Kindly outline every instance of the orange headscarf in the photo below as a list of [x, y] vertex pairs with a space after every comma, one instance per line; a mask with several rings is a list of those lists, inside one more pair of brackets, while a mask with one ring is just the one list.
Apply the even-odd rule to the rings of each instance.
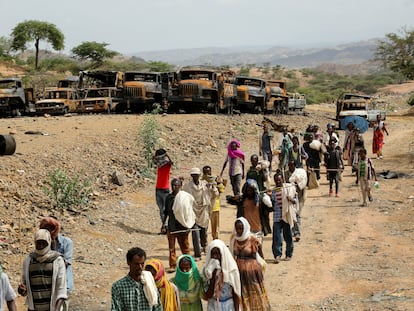
[[41, 229], [45, 229], [49, 231], [52, 239], [56, 239], [60, 231], [60, 225], [59, 221], [52, 217], [45, 217], [41, 219], [39, 227]]
[[177, 300], [176, 294], [173, 286], [166, 277], [165, 270], [163, 265], [161, 261], [157, 259], [150, 259], [146, 261], [145, 266], [149, 266], [153, 268], [156, 272], [156, 274], [154, 278], [156, 285], [160, 292], [160, 299], [163, 306], [163, 310], [168, 311], [174, 311], [179, 310]]

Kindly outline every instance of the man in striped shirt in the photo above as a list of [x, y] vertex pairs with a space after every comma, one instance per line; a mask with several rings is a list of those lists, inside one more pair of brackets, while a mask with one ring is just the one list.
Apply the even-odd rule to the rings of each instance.
[[45, 229], [39, 229], [35, 235], [35, 251], [30, 254], [25, 260], [23, 264], [23, 268], [22, 283], [18, 286], [18, 291], [22, 296], [26, 296], [26, 304], [29, 311], [56, 311], [61, 310], [64, 302], [67, 298], [66, 267], [63, 257], [57, 252], [51, 250], [51, 237], [49, 231]]
[[296, 215], [295, 211], [292, 207], [292, 205], [297, 203], [295, 185], [288, 183], [283, 183], [283, 178], [281, 174], [275, 174], [274, 179], [276, 187], [272, 192], [271, 196], [274, 210], [273, 215], [273, 228], [272, 251], [275, 259], [274, 263], [278, 264], [281, 260], [282, 252], [282, 244], [284, 239], [286, 243], [285, 260], [288, 261], [292, 258], [294, 246], [292, 232], [293, 225], [296, 220]]

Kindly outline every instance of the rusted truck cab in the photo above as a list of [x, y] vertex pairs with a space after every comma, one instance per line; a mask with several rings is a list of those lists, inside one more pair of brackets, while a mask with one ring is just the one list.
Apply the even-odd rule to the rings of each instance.
[[235, 79], [235, 84], [237, 88], [237, 109], [243, 112], [248, 112], [261, 113], [264, 111], [266, 102], [268, 97], [270, 93], [270, 90], [267, 86], [267, 81], [259, 78], [241, 76], [237, 76]]
[[79, 113], [110, 113], [117, 110], [117, 106], [120, 101], [121, 96], [120, 91], [116, 88], [107, 88], [89, 88], [86, 90], [85, 97], [79, 101], [76, 111]]
[[230, 111], [234, 102], [236, 94], [236, 89], [233, 83], [233, 75], [231, 71], [224, 71], [212, 69], [200, 68], [183, 68], [178, 72], [177, 79], [173, 85], [172, 94], [168, 99], [168, 110], [171, 112], [185, 111], [186, 112], [209, 112], [218, 113], [225, 110]]
[[77, 108], [77, 112], [82, 113], [99, 113], [104, 112], [109, 113], [114, 112], [118, 112], [117, 106], [122, 100], [124, 77], [124, 73], [119, 71], [80, 71], [79, 76], [78, 90], [82, 96], [82, 97]]
[[286, 86], [286, 81], [282, 80], [267, 80], [267, 86], [269, 90], [269, 94], [267, 97], [265, 108], [265, 113], [284, 114], [288, 114], [288, 96]]
[[125, 72], [123, 90], [123, 98], [118, 109], [121, 110], [135, 112], [151, 111], [157, 108], [165, 109], [167, 99], [171, 92], [171, 88], [175, 77], [175, 73], [141, 72], [133, 71]]
[[337, 109], [336, 114], [336, 118], [339, 122], [340, 126], [342, 124], [341, 120], [349, 116], [359, 116], [364, 118], [370, 123], [377, 120], [377, 115], [380, 115], [380, 120], [385, 120], [386, 116], [386, 105], [383, 101], [379, 101], [379, 99], [369, 95], [356, 94], [346, 93], [339, 98], [336, 103]]
[[20, 78], [4, 78], [0, 80], [0, 114], [6, 116], [18, 116], [23, 114], [27, 111], [29, 104], [34, 102], [33, 90], [32, 88], [30, 94], [30, 89], [24, 90], [22, 82]]
[[289, 110], [296, 111], [301, 111], [305, 108], [306, 104], [306, 98], [305, 94], [295, 93], [290, 93], [289, 96], [288, 106]]
[[37, 101], [35, 105], [36, 114], [40, 115], [47, 114], [56, 115], [61, 114], [65, 114], [73, 112], [76, 112], [80, 102], [76, 89], [70, 88], [49, 88], [45, 90], [42, 99]]

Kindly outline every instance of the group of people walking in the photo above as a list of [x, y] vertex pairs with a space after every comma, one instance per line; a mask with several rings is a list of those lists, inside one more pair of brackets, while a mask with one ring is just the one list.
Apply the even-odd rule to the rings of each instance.
[[[351, 123], [347, 127], [342, 145], [333, 123], [327, 125], [326, 133], [321, 133], [318, 126], [309, 126], [302, 137], [284, 128], [275, 145], [274, 136], [266, 123], [259, 139], [259, 152], [250, 156], [250, 167], [245, 169], [246, 156], [241, 147], [241, 143], [233, 138], [228, 144], [226, 157], [219, 175], [213, 176], [211, 166], [206, 165], [201, 170], [195, 167], [190, 170], [189, 178], [177, 177], [171, 180], [170, 189], [165, 186], [170, 177], [172, 162], [166, 151], [162, 149], [157, 151], [154, 160], [158, 168], [156, 196], [160, 212], [161, 227], [160, 234], [166, 234], [169, 246], [169, 267], [165, 268], [159, 259], [146, 260], [145, 252], [139, 252], [141, 273], [151, 272], [154, 282], [143, 281], [143, 276], [136, 278], [143, 286], [141, 295], [149, 295], [145, 287], [150, 283], [158, 289], [158, 299], [145, 298], [149, 305], [138, 310], [195, 310], [202, 310], [202, 299], [207, 300], [207, 310], [271, 310], [264, 284], [264, 272], [266, 264], [263, 254], [263, 237], [272, 233], [272, 251], [275, 264], [292, 259], [295, 243], [301, 240], [301, 214], [312, 178], [319, 185], [322, 163], [326, 168], [326, 175], [329, 182], [329, 196], [339, 197], [341, 176], [346, 164], [351, 166], [362, 191], [363, 205], [372, 200], [369, 181], [376, 179], [372, 161], [368, 158], [361, 132]], [[226, 243], [219, 238], [220, 197], [227, 185], [227, 180], [222, 177], [227, 166], [232, 195], [226, 195], [227, 203], [236, 205], [237, 213], [230, 242]], [[129, 297], [125, 300], [120, 283], [123, 279], [114, 283], [112, 290], [112, 310], [137, 310], [132, 306], [128, 307], [124, 304], [141, 300]], [[165, 197], [160, 201], [160, 190], [158, 186], [163, 179]], [[207, 230], [211, 224], [212, 243], [208, 244]], [[203, 253], [205, 257], [202, 269], [198, 269], [197, 262], [201, 260]], [[176, 250], [176, 241], [182, 253], [177, 259]], [[127, 262], [132, 270], [132, 257], [127, 255]], [[190, 233], [194, 254], [190, 254]], [[131, 295], [136, 295], [136, 286], [132, 286]], [[167, 273], [176, 273], [168, 281]], [[287, 245], [283, 252], [283, 241]], [[134, 277], [130, 272], [126, 278]]]
[[203, 311], [202, 299], [206, 301], [207, 310], [270, 310], [270, 303], [264, 285], [264, 261], [260, 243], [256, 236], [251, 233], [248, 221], [244, 217], [236, 218], [232, 239], [229, 246], [223, 241], [219, 239], [213, 239], [206, 249], [205, 260], [200, 270], [198, 267], [195, 258], [188, 254], [183, 254], [178, 257], [176, 264], [175, 274], [171, 279], [167, 279], [167, 273], [162, 262], [158, 259], [154, 258], [147, 259], [146, 252], [140, 248], [131, 248], [125, 256], [130, 270], [127, 275], [113, 284], [111, 291], [112, 300], [111, 311], [156, 311], [163, 310], [174, 311], [178, 310], [189, 311]]
[[[250, 155], [250, 167], [245, 171], [245, 155], [241, 148], [241, 143], [233, 138], [228, 144], [226, 157], [219, 175], [214, 176], [210, 165], [191, 168], [188, 178], [179, 177], [171, 178], [172, 160], [164, 149], [156, 150], [153, 163], [157, 166], [157, 178], [155, 195], [161, 224], [160, 234], [166, 235], [169, 249], [168, 268], [157, 258], [148, 259], [145, 250], [135, 247], [130, 249], [126, 255], [126, 261], [129, 268], [128, 275], [113, 283], [111, 291], [113, 311], [158, 310], [203, 310], [202, 300], [207, 301], [207, 310], [270, 310], [270, 304], [264, 284], [264, 274], [266, 263], [263, 252], [263, 237], [272, 233], [272, 251], [274, 264], [293, 259], [294, 244], [301, 240], [301, 215], [305, 202], [307, 189], [318, 186], [321, 178], [321, 163], [324, 163], [329, 184], [329, 196], [339, 197], [341, 176], [346, 164], [351, 166], [362, 193], [362, 205], [366, 206], [373, 198], [371, 192], [371, 181], [377, 179], [373, 163], [367, 154], [362, 133], [350, 122], [346, 128], [342, 145], [333, 125], [328, 123], [326, 133], [321, 133], [318, 126], [308, 126], [301, 142], [301, 136], [284, 128], [275, 144], [274, 135], [266, 123], [259, 138], [259, 153]], [[68, 310], [70, 293], [73, 289], [72, 263], [73, 241], [61, 234], [60, 222], [55, 217], [44, 217], [40, 222], [34, 238], [35, 250], [23, 261], [22, 280], [17, 292], [25, 297], [28, 310]], [[237, 213], [230, 241], [221, 241], [219, 227], [221, 203], [221, 194], [226, 190], [227, 182], [223, 175], [227, 166], [232, 195], [226, 195], [227, 203], [236, 205]], [[5, 301], [9, 311], [16, 311], [16, 295], [0, 265], [1, 294], [0, 299], [0, 311]], [[389, 134], [382, 120], [374, 124], [373, 153], [381, 160], [384, 133]], [[201, 269], [196, 265], [205, 254]], [[182, 254], [177, 258], [176, 241]], [[209, 225], [212, 241], [208, 243]], [[167, 273], [174, 273], [170, 280]], [[193, 254], [191, 255], [190, 232]]]

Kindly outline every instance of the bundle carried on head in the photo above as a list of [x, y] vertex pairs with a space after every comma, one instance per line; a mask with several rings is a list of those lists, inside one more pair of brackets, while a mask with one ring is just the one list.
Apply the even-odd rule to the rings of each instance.
[[167, 153], [165, 149], [159, 149], [157, 150], [156, 150], [154, 158], [154, 163], [157, 167], [161, 167], [165, 165], [170, 161], [167, 155]]

